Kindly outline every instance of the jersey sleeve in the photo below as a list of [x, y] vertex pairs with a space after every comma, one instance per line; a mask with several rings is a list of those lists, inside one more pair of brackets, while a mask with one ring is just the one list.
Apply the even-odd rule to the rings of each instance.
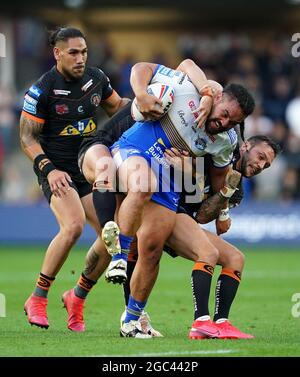
[[41, 123], [45, 122], [47, 112], [46, 105], [47, 104], [44, 89], [37, 85], [32, 85], [28, 90], [25, 95], [23, 105], [23, 113], [29, 117], [33, 119], [35, 119]]
[[111, 85], [109, 77], [101, 70], [99, 69], [102, 79], [103, 84], [102, 89], [102, 101], [104, 101], [108, 99], [113, 93], [114, 90], [113, 89]]
[[224, 146], [222, 150], [217, 154], [212, 156], [213, 165], [218, 168], [222, 168], [225, 167], [231, 163], [232, 163], [233, 159], [233, 153], [237, 145], [238, 141], [237, 135], [234, 129], [230, 129], [227, 133], [227, 139], [228, 140], [224, 141]]
[[177, 71], [168, 67], [162, 65], [158, 65], [156, 68], [155, 72], [154, 72], [151, 80], [151, 84], [156, 83], [161, 83], [171, 85], [174, 83], [174, 79], [178, 79], [180, 77], [184, 75], [183, 72]]

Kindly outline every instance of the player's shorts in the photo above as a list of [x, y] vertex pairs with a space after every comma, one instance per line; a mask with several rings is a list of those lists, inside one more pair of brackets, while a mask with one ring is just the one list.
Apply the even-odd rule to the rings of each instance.
[[153, 193], [151, 200], [173, 211], [177, 212], [177, 210], [179, 199], [179, 193], [174, 182], [173, 170], [164, 157], [164, 152], [166, 148], [171, 148], [171, 144], [162, 129], [159, 122], [138, 122], [122, 135], [122, 137], [110, 148], [114, 156], [114, 160], [117, 166], [118, 167], [131, 156], [138, 156], [144, 158], [155, 174], [158, 184], [157, 191]]
[[109, 148], [114, 143], [120, 138], [123, 133], [127, 130], [135, 123], [131, 116], [131, 102], [126, 105], [100, 127], [94, 135], [84, 138], [80, 146], [78, 156], [78, 164], [81, 172], [82, 168], [82, 164], [86, 151], [91, 147], [98, 144], [103, 145]]
[[[72, 182], [68, 184], [75, 189], [78, 193], [80, 198], [84, 197], [92, 192], [92, 185], [91, 185], [85, 180], [83, 176], [81, 180], [78, 176], [75, 180], [72, 176]], [[52, 194], [49, 184], [48, 180], [42, 173], [39, 169], [34, 168], [34, 171], [37, 176], [39, 185], [42, 190], [44, 195], [49, 203], [50, 203]]]

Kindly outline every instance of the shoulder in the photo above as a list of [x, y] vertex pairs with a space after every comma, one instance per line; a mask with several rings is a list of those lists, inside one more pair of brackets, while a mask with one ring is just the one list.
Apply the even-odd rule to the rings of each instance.
[[28, 94], [36, 99], [38, 99], [43, 95], [47, 96], [52, 85], [55, 79], [55, 75], [53, 71], [53, 69], [51, 69], [51, 70], [42, 75], [36, 82], [32, 84], [28, 90]]
[[227, 131], [226, 132], [228, 139], [228, 140], [233, 147], [235, 148], [238, 142], [238, 136], [235, 130], [233, 128]]
[[106, 81], [108, 80], [108, 76], [99, 68], [95, 67], [87, 67], [86, 72], [86, 74], [92, 78], [93, 78], [100, 81], [104, 80]]

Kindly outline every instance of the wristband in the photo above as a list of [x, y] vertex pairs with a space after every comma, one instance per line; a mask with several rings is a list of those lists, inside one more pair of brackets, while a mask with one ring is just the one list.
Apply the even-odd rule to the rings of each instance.
[[34, 165], [35, 169], [40, 170], [46, 178], [51, 171], [56, 169], [54, 165], [48, 158], [45, 154], [39, 154], [34, 160]]
[[230, 218], [229, 213], [229, 209], [228, 207], [226, 208], [221, 210], [220, 213], [219, 217], [217, 218], [221, 221], [225, 221], [229, 219]]
[[42, 172], [45, 177], [47, 177], [50, 172], [56, 169], [56, 168], [53, 163], [49, 160], [47, 161], [50, 161], [46, 163], [41, 169]]

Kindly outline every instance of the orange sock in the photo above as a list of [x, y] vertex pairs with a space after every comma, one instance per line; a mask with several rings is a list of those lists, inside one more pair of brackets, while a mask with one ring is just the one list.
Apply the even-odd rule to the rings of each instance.
[[40, 273], [36, 283], [36, 287], [34, 293], [34, 295], [41, 297], [47, 298], [48, 292], [52, 284], [55, 279], [55, 277], [50, 277]]

